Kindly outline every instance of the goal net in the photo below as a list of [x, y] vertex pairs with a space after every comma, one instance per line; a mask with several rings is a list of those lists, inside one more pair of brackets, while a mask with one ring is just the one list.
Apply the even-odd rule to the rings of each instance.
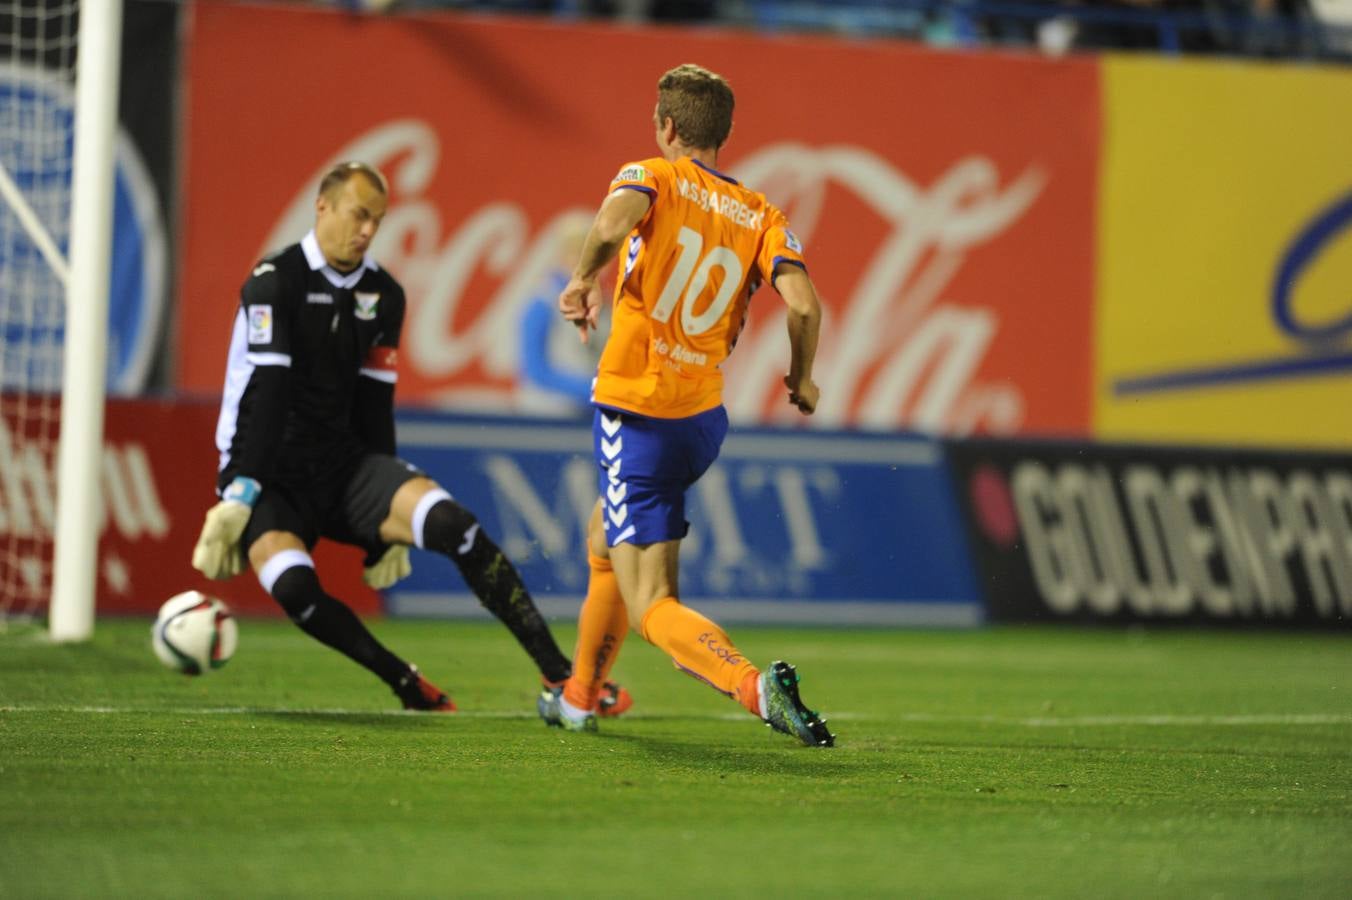
[[[103, 342], [106, 336], [111, 155], [111, 123], [116, 121], [117, 43], [120, 37], [120, 0], [11, 0], [0, 6], [0, 486], [0, 628], [50, 613], [53, 638], [83, 639], [92, 627], [93, 591], [93, 529], [87, 521], [99, 518], [93, 470], [101, 447]], [[58, 634], [58, 596], [76, 598], [62, 609], [77, 616], [65, 634]], [[83, 515], [63, 516], [66, 505], [78, 493]], [[81, 41], [81, 13], [88, 34]]]

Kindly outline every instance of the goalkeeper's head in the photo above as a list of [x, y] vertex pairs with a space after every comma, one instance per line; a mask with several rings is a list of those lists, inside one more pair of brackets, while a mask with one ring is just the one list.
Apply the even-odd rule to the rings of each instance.
[[386, 212], [388, 189], [386, 179], [380, 171], [365, 163], [350, 161], [341, 163], [329, 170], [321, 180], [316, 201], [316, 237], [328, 263], [336, 270], [347, 273], [360, 264]]
[[683, 64], [664, 73], [659, 80], [655, 122], [660, 135], [668, 118], [674, 124], [677, 137], [685, 147], [717, 151], [726, 141], [731, 131], [735, 100], [733, 92], [727, 81], [717, 74], [695, 64]]

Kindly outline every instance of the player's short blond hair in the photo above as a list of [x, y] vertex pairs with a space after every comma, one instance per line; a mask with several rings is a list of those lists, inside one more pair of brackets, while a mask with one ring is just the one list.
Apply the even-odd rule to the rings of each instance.
[[381, 195], [387, 195], [388, 189], [385, 177], [379, 170], [363, 162], [355, 161], [346, 161], [336, 165], [325, 174], [319, 185], [318, 195], [328, 197], [331, 201], [335, 200], [342, 187], [355, 175], [359, 174], [365, 177]]
[[659, 126], [669, 117], [674, 123], [677, 135], [686, 146], [699, 149], [719, 149], [728, 138], [732, 125], [732, 117], [735, 103], [733, 91], [727, 81], [717, 74], [695, 64], [683, 64], [668, 71], [659, 79], [657, 113]]

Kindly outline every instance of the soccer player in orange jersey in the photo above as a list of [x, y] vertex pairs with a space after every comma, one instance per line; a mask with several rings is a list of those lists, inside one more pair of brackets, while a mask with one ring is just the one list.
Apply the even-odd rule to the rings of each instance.
[[732, 349], [745, 319], [749, 298], [763, 283], [770, 282], [787, 304], [791, 362], [785, 382], [789, 401], [804, 414], [813, 413], [820, 392], [811, 376], [821, 316], [819, 300], [806, 270], [801, 247], [780, 209], [717, 169], [718, 152], [731, 132], [734, 96], [725, 79], [696, 65], [681, 65], [660, 77], [654, 121], [661, 156], [622, 166], [596, 216], [571, 279], [558, 299], [561, 313], [579, 327], [584, 342], [596, 322], [601, 300], [597, 274], [621, 253], [611, 332], [600, 360], [594, 390], [594, 442], [601, 494], [588, 527], [590, 582], [579, 620], [579, 641], [572, 675], [561, 691], [544, 690], [537, 707], [546, 722], [572, 730], [595, 730], [597, 697], [630, 627], [671, 656], [676, 666], [736, 701], [775, 728], [811, 746], [831, 746], [835, 740], [820, 716], [802, 704], [795, 667], [778, 660], [763, 671], [748, 661], [718, 625], [680, 602], [677, 582], [679, 544], [689, 528], [684, 516], [684, 493], [714, 461], [727, 431], [720, 366]]

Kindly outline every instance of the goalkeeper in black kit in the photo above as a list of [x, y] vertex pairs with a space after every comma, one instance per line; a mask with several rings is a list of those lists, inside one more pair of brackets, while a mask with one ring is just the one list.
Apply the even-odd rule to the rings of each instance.
[[[218, 502], [208, 511], [191, 564], [211, 579], [226, 579], [241, 573], [246, 559], [264, 588], [304, 632], [361, 664], [390, 686], [406, 709], [453, 711], [453, 701], [410, 664], [379, 643], [348, 606], [323, 591], [309, 551], [321, 536], [366, 550], [365, 583], [377, 589], [387, 588], [411, 572], [408, 548], [413, 545], [451, 558], [483, 605], [507, 626], [538, 667], [546, 687], [558, 690], [572, 670], [512, 564], [481, 528], [474, 515], [425, 474], [396, 457], [393, 406], [397, 353], [405, 309], [404, 290], [366, 254], [388, 206], [386, 181], [380, 171], [357, 161], [331, 168], [319, 186], [314, 229], [299, 242], [260, 262], [243, 286], [232, 334], [216, 442], [219, 451]], [[604, 692], [608, 714], [618, 715], [632, 703], [626, 691], [610, 683]]]

